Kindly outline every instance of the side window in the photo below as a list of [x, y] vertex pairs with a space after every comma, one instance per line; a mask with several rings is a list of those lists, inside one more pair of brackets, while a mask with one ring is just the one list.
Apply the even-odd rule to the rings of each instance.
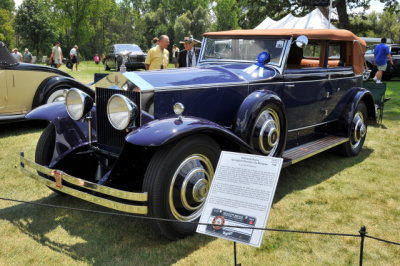
[[391, 55], [399, 55], [400, 53], [400, 47], [392, 47], [391, 51]]
[[330, 67], [334, 67], [345, 66], [349, 65], [346, 61], [347, 56], [346, 55], [346, 43], [344, 42], [331, 42], [329, 45], [328, 62], [327, 66]]
[[295, 45], [291, 46], [287, 62], [287, 68], [291, 69], [302, 68], [306, 68], [321, 67], [320, 59], [321, 57], [321, 42], [309, 41], [309, 44], [303, 48], [300, 48]]

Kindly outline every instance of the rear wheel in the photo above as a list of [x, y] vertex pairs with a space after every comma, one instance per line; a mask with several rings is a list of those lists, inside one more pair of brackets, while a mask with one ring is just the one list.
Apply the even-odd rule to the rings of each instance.
[[[190, 222], [199, 220], [214, 174], [220, 153], [220, 149], [217, 143], [212, 139], [206, 136], [200, 135], [187, 138], [173, 144], [162, 147], [156, 152], [151, 160], [145, 175], [143, 186], [143, 191], [148, 192], [149, 216], [159, 218]], [[189, 224], [177, 222], [153, 221], [152, 223], [155, 230], [170, 239], [175, 240], [194, 233], [196, 229], [196, 224]]]
[[358, 105], [353, 117], [349, 130], [349, 141], [339, 146], [340, 151], [342, 155], [350, 157], [351, 156], [355, 156], [359, 154], [361, 150], [365, 140], [367, 132], [367, 109], [363, 101], [358, 104]]

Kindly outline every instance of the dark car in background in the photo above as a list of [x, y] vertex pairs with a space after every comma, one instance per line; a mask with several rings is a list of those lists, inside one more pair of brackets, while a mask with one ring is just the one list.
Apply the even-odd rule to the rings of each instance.
[[105, 66], [105, 70], [116, 69], [114, 70], [119, 71], [123, 61], [123, 54], [127, 55], [125, 65], [128, 70], [145, 69], [144, 61], [145, 62], [146, 55], [137, 44], [113, 44], [108, 50], [106, 55]]
[[168, 238], [177, 239], [196, 232], [196, 224], [186, 222], [198, 221], [210, 188], [221, 150], [284, 158], [284, 167], [336, 146], [345, 156], [355, 156], [360, 153], [367, 134], [367, 120], [377, 118], [372, 94], [362, 87], [364, 63], [365, 42], [347, 30], [309, 30], [281, 29], [276, 30], [240, 30], [205, 33], [197, 67], [162, 70], [112, 73], [96, 83], [96, 93], [94, 98], [78, 89], [70, 89], [66, 94], [66, 103], [56, 103], [39, 108], [29, 113], [27, 118], [51, 121], [38, 141], [34, 162], [21, 154], [21, 167], [25, 173], [55, 190], [116, 210], [164, 219], [151, 222], [155, 229]]
[[[394, 65], [390, 64], [390, 60], [387, 60], [387, 67], [386, 71], [383, 72], [383, 75], [382, 79], [385, 80], [389, 80], [393, 77], [400, 77], [400, 44], [387, 44], [389, 47], [390, 51], [393, 61]], [[370, 78], [374, 77], [377, 70], [377, 66], [375, 65], [374, 64], [374, 50], [376, 46], [377, 45], [370, 45], [372, 46], [368, 46], [365, 54], [365, 58], [368, 69], [371, 70]]]

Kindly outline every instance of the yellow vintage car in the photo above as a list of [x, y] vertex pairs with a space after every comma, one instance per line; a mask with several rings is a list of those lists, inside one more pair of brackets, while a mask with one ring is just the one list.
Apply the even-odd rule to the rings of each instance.
[[23, 120], [28, 112], [38, 106], [49, 103], [59, 101], [64, 101], [64, 90], [74, 87], [79, 88], [94, 96], [94, 91], [87, 86], [74, 79], [66, 73], [58, 69], [45, 66], [18, 62], [10, 53], [4, 43], [0, 41], [0, 123]]

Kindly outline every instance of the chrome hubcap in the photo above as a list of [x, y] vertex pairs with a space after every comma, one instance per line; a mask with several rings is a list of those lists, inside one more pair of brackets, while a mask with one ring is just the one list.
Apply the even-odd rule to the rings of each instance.
[[214, 169], [212, 163], [205, 155], [199, 154], [193, 154], [185, 159], [179, 166], [175, 172], [170, 184], [169, 193], [169, 201], [170, 209], [173, 215], [177, 220], [186, 221], [192, 221], [198, 218], [200, 215], [209, 190], [214, 173]]
[[353, 119], [352, 126], [353, 124], [351, 135], [351, 145], [353, 149], [356, 149], [360, 144], [365, 135], [366, 135], [367, 129], [365, 125], [363, 115], [361, 112], [357, 112]]
[[262, 112], [258, 117], [256, 121], [255, 126], [253, 130], [253, 138], [257, 136], [257, 140], [253, 139], [253, 146], [264, 154], [270, 156], [274, 154], [279, 145], [280, 131], [280, 127], [279, 116], [275, 111], [271, 109], [267, 109]]

